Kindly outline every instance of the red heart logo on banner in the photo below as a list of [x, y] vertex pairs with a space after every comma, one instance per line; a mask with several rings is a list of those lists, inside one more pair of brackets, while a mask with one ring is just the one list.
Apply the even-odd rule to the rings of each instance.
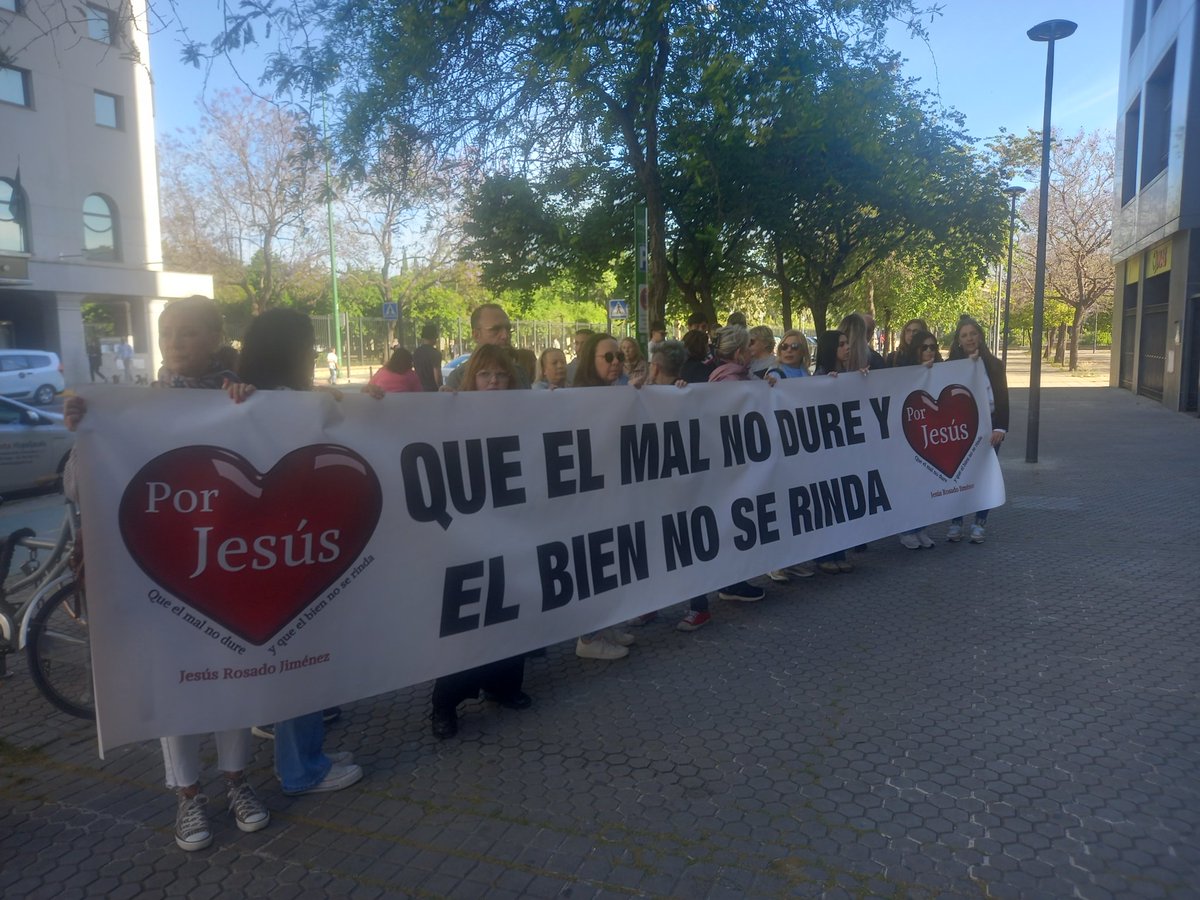
[[148, 462], [126, 486], [119, 509], [119, 529], [129, 554], [154, 582], [205, 616], [254, 645], [266, 643], [358, 560], [377, 524], [382, 505], [381, 484], [366, 460], [347, 448], [331, 444], [306, 446], [288, 453], [264, 476], [237, 453], [215, 446], [192, 446], [169, 451]]
[[955, 476], [974, 443], [978, 431], [979, 417], [978, 407], [972, 392], [964, 385], [953, 384], [945, 387], [936, 400], [924, 390], [914, 391], [906, 397], [902, 409], [904, 434], [909, 443], [919, 456], [950, 479]]

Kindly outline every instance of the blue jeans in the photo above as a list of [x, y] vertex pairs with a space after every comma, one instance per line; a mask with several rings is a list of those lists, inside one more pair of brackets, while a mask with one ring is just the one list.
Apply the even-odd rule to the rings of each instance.
[[275, 770], [284, 791], [302, 791], [313, 787], [323, 781], [332, 766], [332, 761], [321, 751], [325, 730], [322, 710], [277, 723], [275, 727]]

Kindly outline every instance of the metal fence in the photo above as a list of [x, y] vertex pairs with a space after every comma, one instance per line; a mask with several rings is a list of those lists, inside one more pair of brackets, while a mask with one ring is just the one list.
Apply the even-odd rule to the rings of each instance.
[[[342, 315], [342, 338], [343, 364], [351, 369], [364, 366], [372, 370], [382, 365], [390, 354], [393, 340], [399, 339], [402, 345], [411, 349], [418, 344], [422, 324], [406, 322], [399, 330], [395, 322], [379, 318]], [[529, 349], [537, 353], [549, 347], [556, 347], [571, 352], [575, 332], [585, 327], [599, 332], [608, 331], [619, 338], [632, 333], [633, 322], [626, 320], [609, 323], [512, 319], [512, 347]], [[447, 361], [474, 348], [469, 319], [463, 318], [443, 327], [438, 345]], [[312, 317], [318, 348], [323, 353], [335, 345], [332, 315], [317, 315]]]

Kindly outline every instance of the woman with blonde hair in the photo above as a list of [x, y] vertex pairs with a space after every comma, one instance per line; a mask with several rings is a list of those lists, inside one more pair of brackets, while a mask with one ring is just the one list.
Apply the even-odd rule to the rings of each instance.
[[792, 378], [808, 376], [811, 361], [810, 344], [801, 330], [793, 329], [785, 332], [778, 346], [776, 355], [779, 363], [769, 371], [777, 378]]
[[634, 338], [627, 336], [620, 341], [620, 349], [623, 353], [625, 358], [624, 366], [629, 385], [640, 387], [645, 384], [648, 374], [648, 362], [642, 354], [640, 346]]

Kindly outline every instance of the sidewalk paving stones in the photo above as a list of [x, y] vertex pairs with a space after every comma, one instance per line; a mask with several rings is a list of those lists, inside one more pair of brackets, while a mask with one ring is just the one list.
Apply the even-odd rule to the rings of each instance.
[[533, 709], [516, 713], [482, 701], [463, 705], [459, 738], [439, 743], [428, 734], [429, 684], [350, 704], [326, 739], [331, 748], [353, 750], [367, 777], [342, 793], [286, 798], [271, 776], [271, 744], [259, 743], [249, 776], [272, 811], [271, 827], [250, 835], [238, 832], [218, 797], [212, 801], [215, 847], [189, 855], [173, 847], [173, 800], [162, 787], [161, 758], [153, 742], [120, 749], [100, 762], [88, 727], [54, 711], [36, 694], [19, 659], [0, 689], [0, 897], [421, 897], [1200, 897], [1200, 588], [1195, 571], [1200, 535], [1200, 422], [1124, 391], [1089, 384], [1043, 387], [1040, 463], [1023, 463], [1026, 389], [1014, 389], [1013, 430], [1000, 455], [1010, 501], [992, 515], [984, 545], [946, 543], [938, 524], [935, 549], [913, 553], [890, 537], [853, 556], [856, 573], [767, 586], [767, 600], [751, 605], [715, 602], [713, 625], [691, 636], [673, 630], [680, 606], [642, 630], [629, 658], [609, 664], [578, 660], [567, 643], [528, 663], [526, 688], [535, 698]]

